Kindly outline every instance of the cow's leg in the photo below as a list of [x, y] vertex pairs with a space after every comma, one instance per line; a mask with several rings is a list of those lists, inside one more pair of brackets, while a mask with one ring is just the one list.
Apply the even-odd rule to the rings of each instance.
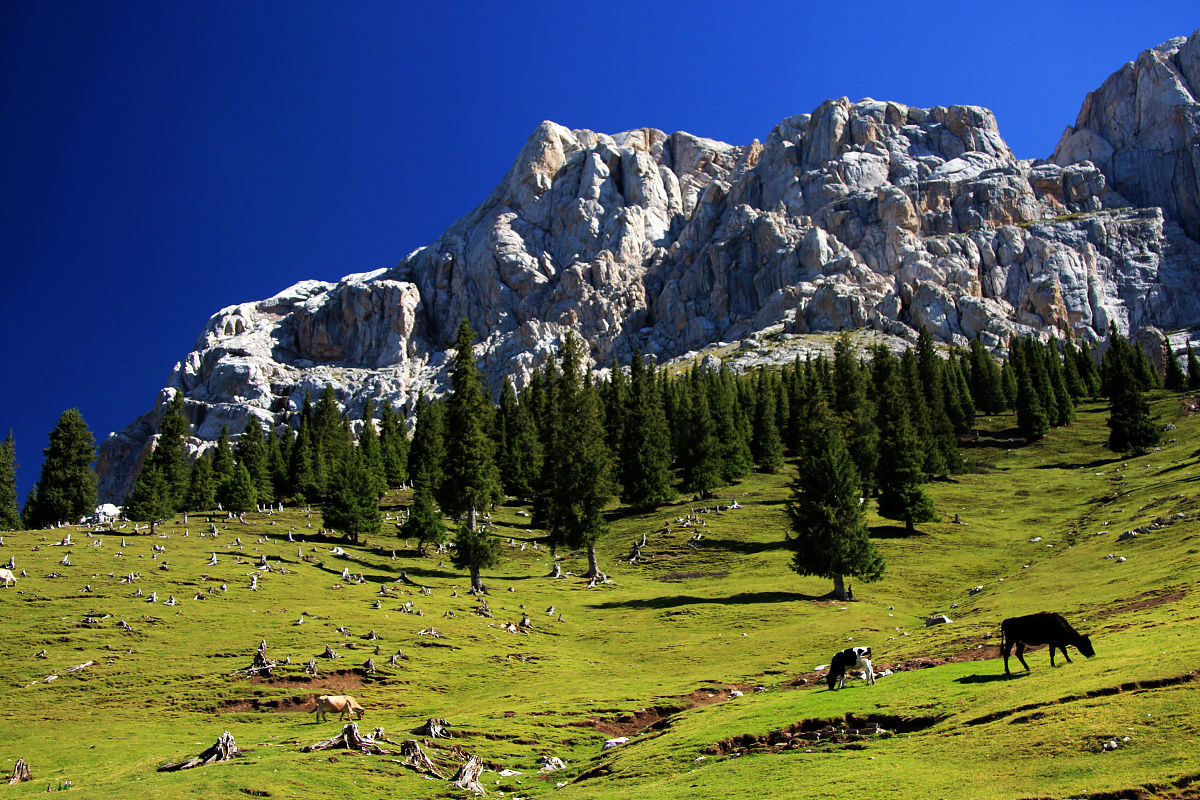
[[1010, 674], [1009, 661], [1013, 643], [1010, 641], [1006, 641], [1002, 643], [1002, 654], [1004, 662], [1005, 675]]
[[1031, 671], [1023, 656], [1026, 646], [1024, 642], [1018, 641], [1016, 644], [1016, 657], [1027, 671]]
[[1067, 649], [1067, 647], [1064, 643], [1060, 648], [1064, 657], [1068, 663], [1073, 663], [1070, 658]]
[[872, 666], [870, 660], [863, 658], [864, 670], [864, 676], [868, 685], [871, 685], [875, 683], [875, 678]]

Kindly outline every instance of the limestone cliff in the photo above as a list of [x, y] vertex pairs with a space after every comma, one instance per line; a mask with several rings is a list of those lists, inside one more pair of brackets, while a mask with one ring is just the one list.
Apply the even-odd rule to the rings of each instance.
[[685, 133], [642, 129], [607, 135], [544, 122], [534, 131], [507, 175], [480, 206], [392, 268], [347, 277], [335, 284], [306, 280], [267, 300], [225, 308], [212, 318], [193, 349], [177, 366], [153, 410], [101, 445], [101, 493], [107, 500], [124, 497], [171, 393], [182, 392], [200, 444], [215, 439], [224, 424], [236, 434], [249, 416], [282, 425], [310, 394], [331, 383], [353, 418], [368, 398], [409, 408], [418, 391], [439, 391], [455, 326], [466, 316], [481, 336], [476, 352], [495, 383], [510, 375], [520, 387], [571, 329], [586, 339], [594, 360], [626, 359], [636, 347], [665, 360], [716, 342], [740, 341], [781, 323], [792, 333], [868, 328], [910, 340], [923, 325], [943, 341], [965, 345], [973, 336], [999, 347], [1011, 333], [1100, 338], [1112, 321], [1122, 331], [1200, 326], [1200, 219], [1196, 197], [1200, 155], [1197, 106], [1199, 32], [1148, 51], [1092, 92], [1050, 162], [1014, 159], [990, 110], [971, 106], [912, 108], [891, 102], [829, 100], [811, 113], [784, 119], [764, 140], [737, 147]]

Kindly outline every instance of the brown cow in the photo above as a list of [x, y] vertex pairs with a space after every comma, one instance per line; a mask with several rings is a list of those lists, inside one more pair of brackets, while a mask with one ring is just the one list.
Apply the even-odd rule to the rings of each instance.
[[360, 721], [365, 713], [365, 709], [351, 696], [335, 696], [324, 695], [316, 697], [316, 719], [318, 723], [331, 711], [336, 712], [340, 717], [345, 716], [350, 720], [354, 720], [353, 713], [358, 711]]

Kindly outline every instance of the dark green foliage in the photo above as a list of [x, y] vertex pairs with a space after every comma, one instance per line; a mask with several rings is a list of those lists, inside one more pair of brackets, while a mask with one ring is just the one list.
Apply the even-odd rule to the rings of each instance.
[[473, 530], [464, 523], [458, 527], [454, 551], [451, 560], [454, 566], [459, 569], [467, 569], [470, 573], [473, 593], [480, 594], [486, 592], [486, 587], [482, 582], [481, 571], [493, 567], [499, 563], [501, 549], [499, 541], [480, 526]]
[[408, 463], [409, 441], [402, 422], [389, 403], [382, 407], [379, 430], [379, 438], [387, 485], [393, 488], [399, 488], [408, 478]]
[[181, 391], [176, 391], [167, 406], [154, 447], [146, 460], [146, 464], [152, 464], [161, 472], [166, 488], [167, 497], [174, 510], [180, 510], [186, 505], [185, 498], [190, 472], [190, 467], [187, 448], [187, 439], [191, 432], [191, 427], [183, 413], [183, 395]]
[[352, 448], [346, 452], [336, 471], [332, 474], [330, 482], [330, 499], [323, 514], [326, 525], [341, 532], [348, 541], [359, 543], [361, 535], [379, 533], [382, 523], [382, 516], [378, 503], [378, 496], [374, 478], [357, 448]]
[[382, 498], [388, 488], [386, 467], [384, 461], [379, 435], [376, 431], [371, 404], [369, 399], [364, 410], [363, 425], [358, 441], [358, 449], [367, 471], [373, 483], [373, 487], [377, 498]]
[[1005, 401], [1005, 408], [1014, 408], [1016, 404], [1019, 387], [1016, 372], [1012, 365], [1011, 350], [1010, 352], [1010, 358], [1005, 361], [1002, 367], [1001, 374], [1001, 385]]
[[[302, 415], [299, 431], [291, 448], [288, 464], [288, 482], [293, 499], [299, 503], [315, 501], [322, 494], [317, 479], [315, 463], [316, 455], [310, 425]], [[216, 471], [214, 462], [214, 476]]]
[[411, 475], [415, 475], [424, 470], [435, 497], [441, 501], [446, 457], [445, 442], [445, 403], [441, 401], [428, 401], [422, 396], [417, 399], [415, 427], [409, 451], [408, 470]]
[[978, 337], [971, 341], [968, 359], [970, 374], [970, 391], [976, 408], [987, 414], [998, 414], [1011, 405], [1005, 394], [1001, 368]]
[[1068, 424], [1075, 418], [1074, 402], [1066, 382], [1063, 365], [1063, 359], [1059, 351], [1057, 341], [1052, 338], [1049, 345], [1045, 350], [1045, 361], [1048, 380], [1055, 400], [1056, 417], [1051, 421], [1053, 426], [1058, 427]]
[[423, 470], [413, 477], [413, 503], [409, 510], [409, 516], [402, 527], [400, 535], [417, 539], [418, 545], [417, 549], [419, 554], [424, 554], [428, 545], [436, 546], [445, 541], [447, 532], [440, 513], [437, 509], [432, 488], [428, 477]]
[[625, 419], [625, 434], [621, 443], [621, 501], [636, 508], [651, 508], [671, 502], [677, 497], [671, 485], [672, 477], [670, 469], [670, 436], [655, 374], [653, 367], [646, 365], [639, 352], [635, 352], [631, 366], [628, 408]]
[[223, 487], [219, 495], [222, 499], [223, 506], [226, 510], [238, 513], [247, 512], [256, 510], [258, 500], [255, 482], [248, 469], [240, 464], [235, 467], [231, 480]]
[[1081, 342], [1076, 359], [1076, 364], [1081, 378], [1086, 388], [1087, 396], [1096, 397], [1101, 394], [1101, 381], [1099, 369], [1096, 362], [1093, 358], [1086, 342]]
[[697, 375], [687, 381], [686, 397], [689, 402], [686, 414], [680, 424], [680, 458], [684, 490], [706, 496], [722, 481], [723, 460], [721, 456], [721, 444], [714, 431], [714, 421], [711, 415], [707, 393]]
[[[878, 459], [879, 429], [875, 418], [877, 409], [867, 394], [868, 375], [859, 359], [855, 357], [849, 335], [842, 334], [835, 345], [833, 370], [834, 382], [833, 408], [862, 484], [862, 494], [869, 494], [874, 488]], [[794, 407], [804, 411], [793, 415], [798, 423], [813, 412], [814, 400], [806, 395], [803, 400], [793, 399]]]
[[1111, 411], [1107, 424], [1110, 429], [1108, 447], [1117, 452], [1142, 451], [1158, 444], [1161, 438], [1159, 428], [1151, 416], [1143, 392], [1149, 388], [1143, 365], [1144, 357], [1122, 336], [1117, 332], [1114, 325], [1110, 329], [1109, 347], [1102, 362], [1101, 373], [1104, 389], [1111, 402]]
[[257, 503], [270, 503], [274, 498], [268, 450], [261, 424], [257, 417], [250, 416], [234, 449], [234, 455], [237, 463], [246, 468], [254, 484]]
[[852, 575], [868, 582], [880, 579], [884, 570], [884, 562], [871, 543], [859, 494], [860, 480], [837, 427], [822, 405], [817, 405], [799, 458], [797, 475], [791, 486], [792, 494], [787, 506], [791, 534], [787, 540], [792, 553], [791, 568], [799, 574], [828, 578], [834, 581], [834, 597], [845, 599], [844, 578]]
[[270, 498], [281, 499], [291, 494], [287, 474], [290, 449], [293, 443], [293, 435], [290, 428], [286, 428], [282, 433], [277, 433], [273, 428], [269, 428], [266, 442], [268, 470], [271, 486]]
[[185, 501], [185, 507], [190, 510], [201, 511], [213, 509], [216, 505], [216, 488], [210, 458], [202, 456], [193, 461]]
[[583, 354], [580, 341], [569, 333], [561, 351], [561, 373], [551, 391], [551, 407], [545, 422], [548, 426], [538, 502], [535, 508], [535, 523], [548, 531], [553, 545], [587, 549], [589, 561], [589, 576], [599, 574], [594, 546], [606, 529], [602, 511], [616, 491], [612, 470], [612, 458], [606, 444], [599, 399], [594, 388], [583, 379]]
[[1016, 407], [1018, 429], [1025, 438], [1032, 440], [1040, 439], [1050, 430], [1050, 423], [1045, 409], [1030, 377], [1022, 372], [1019, 380]]
[[744, 410], [746, 404], [740, 403], [737, 382], [733, 375], [723, 366], [719, 374], [706, 373], [698, 376], [707, 394], [712, 422], [716, 429], [716, 435], [721, 483], [732, 483], [748, 474], [754, 462], [750, 443], [752, 423]]
[[921, 442], [910, 420], [905, 395], [897, 377], [886, 382], [880, 397], [881, 441], [877, 480], [879, 491], [879, 513], [884, 517], [904, 521], [908, 530], [912, 531], [915, 522], [930, 521], [937, 519], [932, 502], [920, 486], [928, 479], [922, 468]]
[[1188, 341], [1186, 347], [1187, 379], [1187, 389], [1194, 391], [1200, 388], [1200, 361], [1194, 353], [1192, 349], [1190, 341]]
[[783, 448], [777, 425], [776, 412], [776, 394], [774, 376], [767, 373], [765, 369], [760, 369], [757, 382], [757, 398], [753, 426], [752, 454], [761, 472], [776, 473], [783, 465]]
[[18, 502], [16, 480], [16, 472], [18, 467], [15, 450], [15, 443], [12, 430], [0, 445], [0, 530], [15, 530], [21, 528], [21, 523]]
[[495, 460], [495, 443], [491, 436], [491, 406], [482, 389], [473, 352], [474, 333], [464, 317], [459, 327], [451, 380], [451, 391], [447, 405], [445, 487], [440, 498], [441, 508], [454, 518], [466, 515], [468, 527], [475, 528], [477, 511], [501, 499], [500, 477]]
[[49, 446], [43, 451], [44, 459], [39, 480], [27, 501], [24, 517], [26, 528], [44, 528], [61, 521], [76, 521], [94, 510], [96, 502], [96, 475], [91, 466], [96, 456], [94, 440], [78, 409], [71, 408], [64, 411], [49, 436]]
[[212, 469], [219, 496], [223, 487], [233, 479], [236, 463], [230, 441], [227, 427], [223, 426], [212, 455]]
[[1170, 391], [1179, 392], [1187, 389], [1187, 377], [1180, 365], [1178, 359], [1171, 348], [1168, 340], [1165, 348], [1167, 356], [1163, 386]]
[[327, 384], [312, 413], [313, 441], [315, 449], [314, 469], [318, 482], [324, 491], [328, 478], [338, 467], [341, 461], [348, 453], [352, 446], [351, 438], [345, 426], [338, 406], [336, 393], [332, 386]]
[[1088, 395], [1089, 389], [1080, 372], [1080, 358], [1078, 349], [1069, 341], [1064, 343], [1062, 368], [1064, 379], [1068, 392], [1072, 398], [1078, 399]]
[[149, 522], [151, 535], [156, 533], [158, 522], [170, 517], [176, 508], [170, 487], [162, 468], [148, 459], [141, 472], [123, 507], [124, 516], [135, 522]]
[[541, 443], [533, 416], [534, 397], [529, 394], [519, 400], [510, 382], [506, 380], [501, 396], [498, 417], [499, 439], [498, 462], [503, 488], [508, 495], [524, 499], [533, 498], [541, 464]]

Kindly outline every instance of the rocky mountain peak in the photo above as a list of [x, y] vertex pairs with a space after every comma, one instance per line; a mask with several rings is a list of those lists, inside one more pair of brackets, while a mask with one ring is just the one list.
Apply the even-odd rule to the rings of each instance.
[[915, 108], [888, 101], [835, 99], [778, 123], [764, 140], [736, 146], [684, 133], [641, 128], [610, 135], [543, 122], [532, 133], [502, 181], [480, 205], [394, 267], [348, 276], [337, 283], [303, 281], [269, 299], [220, 310], [175, 370], [154, 409], [101, 447], [101, 490], [107, 500], [125, 496], [171, 394], [182, 391], [200, 448], [227, 427], [236, 435], [250, 417], [283, 426], [310, 396], [332, 384], [350, 417], [360, 416], [367, 399], [410, 410], [417, 393], [442, 391], [449, 348], [460, 320], [467, 317], [479, 335], [476, 353], [496, 390], [506, 376], [521, 388], [571, 330], [586, 340], [593, 361], [626, 360], [637, 348], [663, 361], [778, 331], [785, 336], [857, 328], [912, 341], [922, 325], [944, 342], [965, 346], [974, 336], [999, 349], [1014, 334], [1099, 340], [1112, 322], [1124, 331], [1189, 328], [1200, 323], [1200, 254], [1196, 172], [1200, 165], [1195, 90], [1200, 33], [1147, 51], [1091, 93], [1049, 162], [1015, 159], [991, 112], [978, 106]]

